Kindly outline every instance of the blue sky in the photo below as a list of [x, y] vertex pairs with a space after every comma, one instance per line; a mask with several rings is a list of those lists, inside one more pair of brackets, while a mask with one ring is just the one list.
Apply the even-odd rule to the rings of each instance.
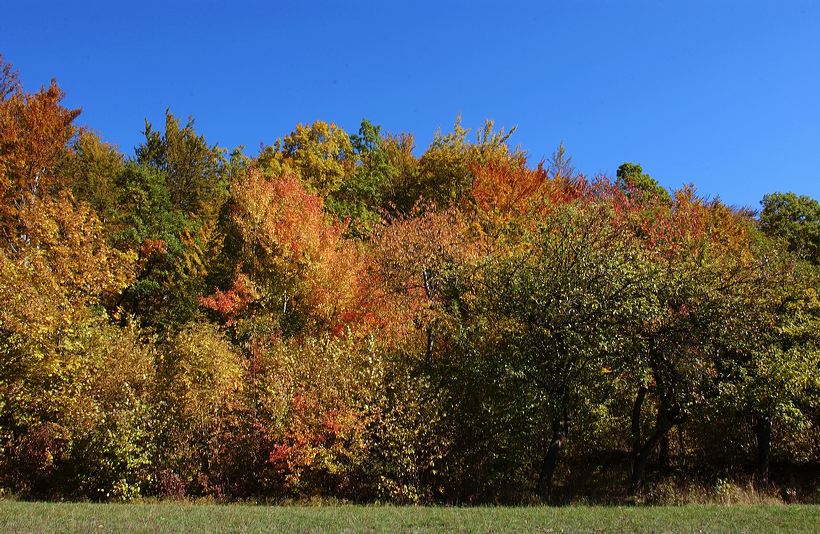
[[353, 133], [363, 116], [391, 131], [413, 131], [420, 151], [428, 145], [437, 127], [448, 131], [459, 113], [465, 126], [476, 129], [488, 117], [502, 127], [519, 126], [513, 141], [527, 150], [533, 163], [548, 155], [563, 140], [579, 171], [613, 175], [620, 162], [635, 161], [668, 188], [694, 182], [702, 194], [719, 197], [731, 204], [757, 207], [763, 193], [788, 190], [820, 198], [820, 1], [667, 1], [439, 2], [9, 2], [0, 19], [0, 50], [19, 71], [27, 89], [35, 89], [55, 76], [68, 95], [67, 104], [84, 109], [80, 119], [130, 155], [147, 118], [158, 125], [167, 106], [177, 115], [195, 117], [198, 131], [223, 146], [245, 145], [250, 153], [290, 131], [296, 123], [321, 119], [337, 123]]

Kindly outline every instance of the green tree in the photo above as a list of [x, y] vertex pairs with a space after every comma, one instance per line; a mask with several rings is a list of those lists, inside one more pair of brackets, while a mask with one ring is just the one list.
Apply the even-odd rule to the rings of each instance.
[[756, 282], [738, 302], [729, 318], [718, 331], [725, 339], [719, 364], [721, 383], [721, 400], [730, 407], [750, 417], [757, 451], [756, 470], [758, 481], [764, 485], [768, 484], [772, 442], [772, 427], [779, 425], [784, 428], [804, 429], [811, 426], [811, 415], [816, 411], [820, 390], [820, 301], [817, 297], [818, 283], [817, 272], [807, 265], [796, 264], [786, 251], [765, 237], [755, 243], [755, 262]]
[[664, 188], [653, 178], [649, 175], [643, 172], [641, 165], [627, 162], [618, 167], [616, 175], [616, 185], [626, 192], [629, 193], [636, 191], [646, 195], [650, 195], [666, 201], [672, 201], [668, 191]]
[[165, 133], [156, 132], [146, 121], [145, 141], [137, 147], [135, 159], [126, 163], [116, 177], [117, 203], [110, 225], [112, 242], [121, 249], [133, 251], [139, 255], [137, 280], [123, 294], [119, 303], [131, 313], [139, 315], [143, 323], [160, 329], [175, 328], [193, 318], [199, 311], [198, 297], [206, 291], [205, 283], [216, 256], [213, 252], [221, 237], [216, 233], [218, 220], [228, 196], [228, 186], [232, 173], [243, 173], [246, 163], [242, 162], [241, 151], [234, 151], [229, 161], [223, 148], [209, 145], [203, 137], [195, 132], [191, 118], [184, 128], [170, 112], [166, 112]]
[[[651, 228], [645, 222], [640, 234], [655, 265], [649, 295], [652, 303], [644, 319], [633, 325], [630, 334], [636, 347], [630, 372], [632, 382], [636, 385], [631, 421], [633, 460], [630, 491], [640, 493], [649, 456], [659, 448], [660, 464], [668, 462], [668, 436], [673, 427], [681, 428], [702, 408], [714, 402], [718, 395], [719, 375], [718, 364], [727, 336], [751, 335], [756, 323], [746, 308], [748, 294], [759, 289], [758, 266], [751, 251], [752, 223], [744, 213], [737, 212], [717, 201], [708, 202], [694, 195], [693, 191], [685, 189], [676, 193], [673, 204], [656, 203], [648, 209], [657, 210], [652, 217], [635, 212], [641, 221], [651, 220]], [[648, 431], [644, 431], [647, 419], [651, 420]]]
[[774, 193], [765, 195], [762, 201], [763, 209], [760, 214], [759, 223], [762, 230], [769, 235], [775, 236], [783, 239], [787, 242], [789, 249], [802, 258], [816, 265], [820, 265], [820, 202], [808, 196], [789, 193]]
[[58, 173], [64, 174], [76, 199], [88, 202], [106, 226], [116, 221], [118, 214], [118, 203], [120, 199], [120, 190], [117, 181], [125, 166], [125, 160], [116, 147], [105, 142], [96, 134], [89, 130], [81, 130], [72, 142], [70, 151], [61, 163]]
[[163, 173], [170, 195], [174, 207], [184, 213], [195, 214], [201, 218], [204, 214], [212, 215], [218, 212], [227, 196], [229, 182], [226, 170], [225, 150], [215, 145], [210, 147], [204, 137], [195, 132], [193, 118], [189, 118], [185, 126], [181, 128], [179, 119], [166, 110], [164, 134], [152, 129], [152, 125], [146, 120], [144, 133], [145, 141], [136, 148], [136, 162], [147, 166]]
[[523, 249], [523, 256], [515, 256], [501, 263], [501, 269], [493, 278], [492, 290], [500, 317], [492, 321], [504, 326], [503, 353], [510, 358], [509, 365], [527, 380], [526, 388], [533, 388], [546, 421], [542, 425], [545, 445], [540, 463], [538, 490], [544, 499], [550, 496], [555, 470], [572, 422], [578, 419], [581, 412], [598, 402], [593, 396], [612, 368], [618, 365], [612, 357], [623, 351], [625, 342], [621, 327], [635, 320], [639, 311], [645, 307], [645, 269], [641, 254], [623, 225], [613, 224], [613, 214], [606, 205], [588, 207], [567, 205], [540, 224], [532, 237], [532, 247]]
[[342, 221], [349, 221], [350, 231], [353, 235], [364, 237], [369, 236], [381, 216], [379, 212], [383, 206], [383, 199], [387, 185], [398, 171], [391, 163], [388, 153], [382, 147], [383, 142], [381, 128], [363, 119], [358, 133], [350, 136], [353, 155], [356, 164], [354, 172], [346, 178], [337, 191], [329, 195], [326, 200], [326, 209]]

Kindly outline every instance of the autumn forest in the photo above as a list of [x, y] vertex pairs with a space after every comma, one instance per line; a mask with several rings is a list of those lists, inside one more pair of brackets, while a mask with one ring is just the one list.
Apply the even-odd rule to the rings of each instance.
[[292, 132], [250, 157], [242, 147], [229, 151], [198, 134], [194, 123], [167, 112], [164, 125], [144, 124], [144, 140], [125, 155], [82, 123], [80, 111], [68, 108], [57, 82], [33, 92], [23, 88], [13, 67], [0, 59], [0, 493], [33, 499], [126, 500], [145, 497], [280, 501], [310, 499], [402, 503], [667, 502], [676, 495], [731, 483], [805, 502], [820, 502], [820, 206], [813, 198], [785, 192], [766, 195], [756, 211], [701, 196], [693, 185], [670, 192], [635, 163], [623, 163], [611, 177], [578, 174], [562, 145], [540, 164], [515, 145], [514, 130], [497, 129], [491, 121], [471, 133], [459, 121], [420, 152], [411, 133], [388, 133], [365, 119], [355, 134], [326, 121], [296, 125]]

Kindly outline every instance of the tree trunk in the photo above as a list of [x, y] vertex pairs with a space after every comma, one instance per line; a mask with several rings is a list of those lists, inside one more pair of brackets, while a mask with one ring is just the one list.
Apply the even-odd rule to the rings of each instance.
[[[668, 416], [668, 409], [663, 404], [665, 397], [660, 395], [659, 400], [661, 404], [658, 408], [658, 414], [653, 432], [645, 442], [641, 437], [640, 421], [642, 408], [648, 389], [640, 386], [633, 406], [632, 419], [633, 464], [629, 487], [630, 494], [638, 495], [641, 490], [646, 466], [651, 455], [655, 448], [662, 440], [667, 439], [668, 445], [668, 433], [676, 422]], [[659, 392], [663, 393], [662, 383], [657, 380]]]
[[632, 444], [633, 455], [637, 453], [641, 445], [640, 422], [642, 406], [648, 390], [645, 386], [641, 386], [638, 390], [635, 401], [633, 405], [631, 424]]
[[678, 428], [678, 443], [679, 451], [678, 462], [680, 467], [685, 469], [686, 463], [686, 454], [684, 444], [684, 440], [683, 431], [680, 425]]
[[642, 488], [644, 473], [649, 459], [655, 448], [664, 436], [668, 435], [668, 432], [672, 425], [667, 420], [663, 419], [656, 428], [649, 438], [636, 452], [633, 459], [633, 467], [630, 482], [630, 492], [633, 496], [639, 494]]
[[425, 354], [425, 360], [428, 365], [432, 363], [433, 352], [434, 344], [434, 333], [432, 320], [427, 329], [427, 338]]
[[544, 500], [548, 500], [551, 494], [553, 477], [555, 470], [557, 466], [560, 453], [566, 434], [566, 430], [564, 422], [559, 418], [554, 418], [552, 425], [552, 434], [549, 446], [544, 456], [539, 477], [538, 488], [539, 496]]
[[[425, 360], [428, 365], [432, 363], [432, 359], [434, 343], [434, 319], [431, 319], [427, 329], [427, 338], [425, 356]], [[425, 293], [429, 301], [432, 303], [433, 299], [433, 295], [432, 278], [427, 269], [424, 269], [422, 273], [423, 275], [423, 281]]]
[[757, 467], [756, 471], [758, 483], [762, 485], [768, 484], [769, 478], [770, 453], [772, 424], [770, 416], [756, 414], [754, 418], [754, 429], [756, 438], [757, 450]]
[[659, 445], [658, 456], [658, 463], [659, 467], [662, 472], [668, 472], [670, 468], [670, 458], [669, 454], [670, 444], [669, 434], [668, 433], [661, 437]]

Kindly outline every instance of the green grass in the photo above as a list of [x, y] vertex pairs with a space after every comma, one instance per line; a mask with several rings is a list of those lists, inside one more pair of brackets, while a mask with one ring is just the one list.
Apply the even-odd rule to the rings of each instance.
[[151, 532], [472, 532], [576, 532], [580, 531], [661, 532], [820, 532], [820, 506], [796, 505], [643, 507], [487, 507], [465, 508], [448, 507], [280, 506], [182, 504], [170, 503], [146, 504], [34, 503], [3, 500], [0, 504], [0, 533], [29, 532]]

